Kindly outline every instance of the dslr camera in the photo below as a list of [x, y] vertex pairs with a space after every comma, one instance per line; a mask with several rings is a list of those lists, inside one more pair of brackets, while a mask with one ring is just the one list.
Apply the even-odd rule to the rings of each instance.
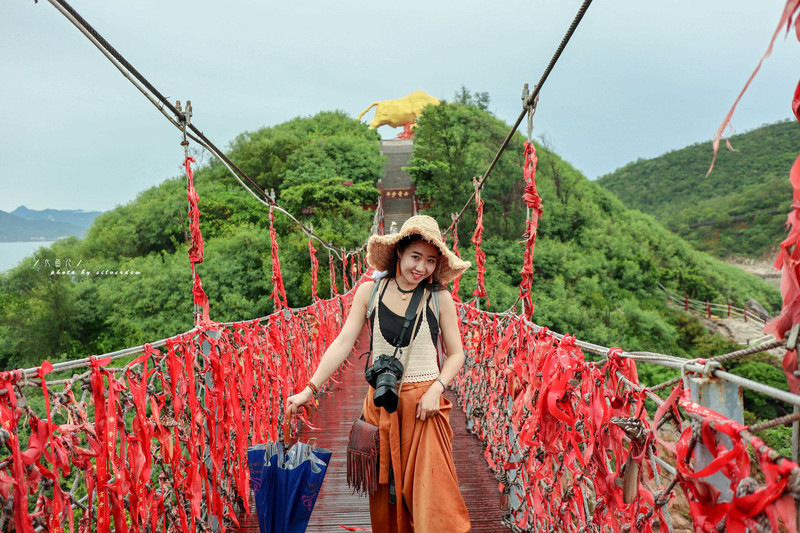
[[397, 409], [399, 399], [397, 389], [397, 382], [402, 377], [403, 371], [403, 366], [399, 359], [393, 356], [382, 354], [376, 358], [374, 364], [365, 371], [365, 375], [366, 381], [375, 389], [374, 398], [374, 405], [385, 408], [387, 412], [394, 413]]

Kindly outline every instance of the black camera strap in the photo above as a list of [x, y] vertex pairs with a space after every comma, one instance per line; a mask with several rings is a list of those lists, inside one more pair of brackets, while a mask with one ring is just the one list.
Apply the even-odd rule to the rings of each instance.
[[[419, 305], [425, 290], [422, 283], [419, 283], [415, 289], [406, 311], [404, 318], [403, 328], [395, 346], [395, 350], [393, 356], [396, 357], [406, 332], [408, 328], [416, 318]], [[365, 362], [365, 371], [369, 366], [370, 358], [367, 358]], [[412, 330], [412, 339], [415, 333]], [[376, 313], [380, 311], [377, 309]]]
[[[406, 332], [409, 327], [415, 319], [418, 313], [419, 304], [424, 292], [423, 284], [419, 283], [415, 289], [405, 314], [403, 326], [401, 333], [397, 340], [395, 348], [394, 356], [396, 356], [398, 351], [400, 348]], [[412, 331], [411, 337], [413, 338], [414, 332]]]

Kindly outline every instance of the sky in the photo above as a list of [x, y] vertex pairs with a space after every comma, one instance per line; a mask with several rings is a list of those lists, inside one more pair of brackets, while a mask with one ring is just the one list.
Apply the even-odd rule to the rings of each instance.
[[[193, 124], [223, 149], [239, 134], [326, 110], [342, 110], [354, 118], [373, 101], [397, 98], [419, 89], [442, 99], [452, 99], [461, 86], [491, 95], [490, 111], [511, 125], [520, 113], [522, 84], [536, 84], [580, 5], [580, 0], [410, 1], [324, 1], [70, 0], [70, 4], [169, 100], [193, 101]], [[667, 3], [638, 0], [595, 0], [541, 92], [533, 136], [546, 136], [555, 150], [592, 180], [639, 158], [649, 158], [698, 142], [709, 141], [768, 45], [783, 8], [784, 0], [673, 0]], [[0, 208], [108, 210], [132, 201], [139, 192], [181, 173], [183, 154], [180, 133], [46, 0], [3, 0], [0, 11]], [[783, 34], [732, 118], [738, 133], [788, 118], [800, 63], [800, 42]], [[379, 130], [384, 138], [392, 138], [397, 132], [385, 126]]]

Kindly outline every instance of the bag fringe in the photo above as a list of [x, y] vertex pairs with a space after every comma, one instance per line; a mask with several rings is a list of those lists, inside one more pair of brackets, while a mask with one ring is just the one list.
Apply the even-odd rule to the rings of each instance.
[[377, 490], [378, 480], [378, 455], [374, 453], [367, 454], [353, 449], [348, 449], [347, 458], [347, 483], [349, 487], [353, 489], [353, 493], [357, 493], [361, 495], [367, 495], [372, 494]]

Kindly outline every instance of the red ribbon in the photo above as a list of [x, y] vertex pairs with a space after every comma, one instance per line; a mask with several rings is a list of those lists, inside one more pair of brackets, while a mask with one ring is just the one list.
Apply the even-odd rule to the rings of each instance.
[[198, 206], [199, 196], [194, 186], [193, 179], [193, 172], [190, 164], [196, 161], [192, 158], [187, 156], [184, 163], [185, 172], [187, 176], [187, 196], [189, 203], [189, 218], [190, 224], [191, 246], [188, 251], [193, 279], [193, 283], [192, 292], [194, 300], [194, 304], [202, 308], [202, 314], [196, 317], [196, 324], [209, 323], [208, 297], [203, 288], [200, 277], [196, 269], [196, 265], [203, 262], [204, 244], [199, 225], [200, 212]]
[[535, 148], [532, 142], [526, 142], [524, 146], [525, 160], [523, 174], [526, 184], [523, 198], [530, 212], [526, 225], [526, 231], [525, 235], [526, 243], [521, 273], [522, 277], [519, 287], [519, 296], [523, 304], [523, 315], [530, 318], [534, 312], [534, 308], [531, 297], [531, 292], [533, 277], [533, 258], [538, 222], [542, 212], [541, 201], [536, 189], [535, 174], [538, 160]]
[[14, 504], [14, 530], [21, 533], [35, 533], [28, 510], [27, 497], [28, 477], [25, 470], [19, 443], [18, 426], [21, 409], [17, 407], [16, 397], [13, 384], [20, 379], [22, 375], [21, 371], [5, 371], [0, 374], [0, 386], [6, 390], [7, 394], [0, 396], [0, 424], [9, 435], [7, 445], [11, 449], [13, 463], [12, 470], [13, 482], [5, 481], [0, 481], [7, 488], [9, 484], [13, 486]]
[[313, 245], [312, 238], [309, 237], [309, 251], [311, 266], [311, 273], [312, 285], [311, 289], [312, 297], [312, 301], [316, 301], [319, 297], [317, 292], [318, 282], [319, 262], [316, 256], [316, 250]]
[[348, 281], [348, 268], [347, 270], [348, 262], [347, 256], [343, 251], [342, 260], [342, 270], [343, 288], [344, 292], [348, 292], [350, 289], [350, 285]]
[[273, 293], [272, 297], [274, 301], [274, 308], [276, 311], [284, 307], [288, 307], [278, 253], [278, 246], [276, 232], [274, 226], [274, 214], [273, 207], [270, 205], [269, 215], [270, 227], [269, 231], [271, 244], [272, 272]]
[[332, 297], [339, 295], [336, 284], [336, 280], [334, 264], [333, 256], [329, 251], [329, 263], [330, 281], [331, 293]]
[[[110, 531], [110, 514], [108, 490], [108, 433], [106, 411], [104, 374], [101, 366], [108, 364], [111, 358], [105, 358], [101, 360], [90, 358], [92, 395], [94, 402], [95, 415], [94, 430], [98, 438], [98, 446], [96, 463], [97, 513], [97, 525], [98, 531]], [[88, 495], [91, 501], [91, 490]]]
[[484, 201], [476, 194], [476, 204], [477, 214], [476, 227], [473, 235], [471, 241], [475, 246], [476, 271], [477, 273], [476, 288], [473, 292], [474, 297], [486, 299], [486, 307], [488, 308], [490, 305], [486, 291], [484, 279], [486, 269], [485, 264], [486, 256], [481, 248], [483, 229], [484, 231], [483, 218]]
[[145, 348], [143, 357], [137, 359], [134, 363], [140, 362], [142, 366], [142, 377], [137, 379], [130, 367], [126, 373], [128, 389], [131, 393], [133, 403], [135, 410], [134, 418], [132, 422], [132, 434], [128, 435], [128, 461], [132, 469], [130, 477], [131, 489], [132, 526], [135, 531], [143, 531], [148, 517], [148, 513], [153, 501], [153, 492], [149, 489], [152, 464], [151, 449], [152, 436], [151, 427], [146, 416], [147, 407], [146, 398], [147, 381], [154, 371], [148, 372], [148, 359], [154, 354], [159, 354], [148, 344]]
[[[714, 154], [711, 165], [708, 171], [709, 175], [713, 169], [720, 143], [726, 128], [730, 126], [731, 119], [734, 111], [739, 102], [758, 72], [764, 60], [771, 54], [774, 43], [780, 33], [784, 29], [788, 33], [793, 24], [797, 38], [800, 40], [800, 17], [795, 17], [795, 13], [800, 7], [800, 0], [787, 0], [782, 15], [770, 41], [766, 51], [758, 63], [716, 132], [713, 139], [713, 150]], [[729, 149], [733, 149], [727, 138], [725, 139]], [[796, 101], [793, 101], [793, 111], [797, 109]]]
[[[454, 242], [453, 243], [453, 252], [457, 257], [461, 258], [460, 253], [458, 247], [458, 221], [454, 216], [452, 224]], [[461, 302], [461, 300], [458, 293], [459, 291], [461, 276], [460, 272], [459, 275], [455, 278], [451, 294], [455, 302]]]

